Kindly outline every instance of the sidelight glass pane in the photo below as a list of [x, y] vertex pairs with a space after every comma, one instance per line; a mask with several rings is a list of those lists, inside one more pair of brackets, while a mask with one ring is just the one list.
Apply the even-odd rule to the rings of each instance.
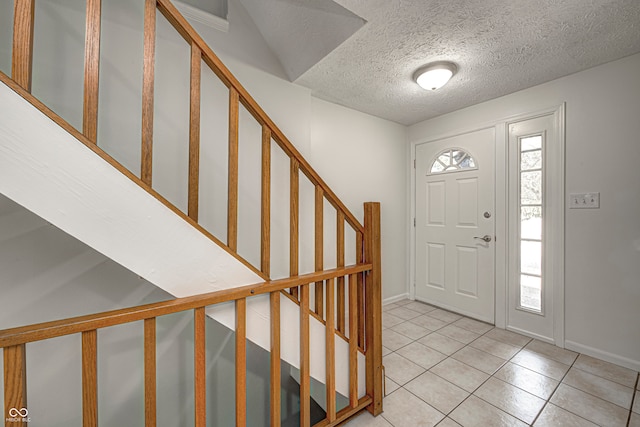
[[522, 205], [535, 204], [542, 204], [542, 171], [535, 171], [533, 172], [521, 172], [521, 192], [520, 196]]
[[526, 308], [538, 311], [541, 311], [542, 289], [541, 283], [542, 278], [523, 274], [520, 277], [520, 306]]
[[520, 139], [520, 160], [519, 164], [520, 180], [519, 196], [520, 202], [520, 271], [519, 306], [528, 310], [542, 311], [542, 268], [543, 260], [542, 256], [543, 224], [543, 166], [543, 134]]
[[521, 170], [523, 171], [535, 169], [540, 169], [542, 166], [542, 150], [537, 150], [535, 151], [525, 152], [521, 154]]
[[520, 255], [521, 261], [521, 272], [540, 276], [542, 272], [541, 266], [542, 262], [542, 243], [539, 241], [523, 241], [521, 243], [521, 251]]
[[521, 238], [526, 239], [531, 239], [540, 240], [542, 237], [542, 206], [527, 206], [525, 207], [521, 207], [521, 214], [520, 218], [521, 224], [520, 228], [521, 234]]
[[540, 149], [542, 148], [542, 137], [541, 135], [537, 135], [535, 136], [523, 138], [520, 140], [521, 144], [521, 151]]

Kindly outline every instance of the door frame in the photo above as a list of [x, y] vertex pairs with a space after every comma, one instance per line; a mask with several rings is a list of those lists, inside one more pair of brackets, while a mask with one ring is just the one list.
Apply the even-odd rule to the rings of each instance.
[[554, 116], [556, 137], [560, 147], [559, 152], [558, 170], [554, 171], [554, 177], [557, 181], [559, 190], [558, 197], [553, 200], [557, 207], [559, 220], [552, 231], [561, 237], [554, 247], [554, 252], [562, 255], [557, 257], [553, 275], [554, 285], [554, 333], [555, 345], [564, 348], [564, 268], [565, 254], [564, 250], [565, 232], [565, 103], [536, 111], [499, 118], [491, 121], [472, 124], [459, 130], [435, 134], [427, 139], [411, 142], [407, 155], [408, 159], [409, 182], [407, 232], [409, 239], [410, 253], [408, 265], [408, 297], [415, 300], [415, 289], [416, 245], [414, 221], [416, 217], [416, 175], [415, 166], [416, 146], [489, 128], [495, 128], [495, 237], [495, 305], [494, 323], [497, 328], [507, 329], [508, 297], [509, 234], [508, 213], [509, 200], [508, 187], [508, 129], [510, 123], [552, 114]]

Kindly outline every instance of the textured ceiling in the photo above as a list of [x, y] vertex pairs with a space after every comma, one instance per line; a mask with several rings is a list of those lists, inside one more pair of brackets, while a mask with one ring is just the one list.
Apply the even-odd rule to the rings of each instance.
[[[335, 0], [341, 5], [366, 20], [367, 24], [301, 75], [295, 82], [311, 89], [315, 96], [368, 113], [408, 125], [551, 80], [603, 63], [640, 52], [640, 0]], [[413, 82], [412, 75], [416, 69], [428, 62], [449, 59], [457, 64], [458, 72], [444, 88], [434, 92], [424, 91]], [[314, 0], [269, 0], [275, 2], [309, 3]], [[284, 23], [291, 17], [282, 16], [279, 22]], [[268, 42], [273, 35], [264, 35]]]

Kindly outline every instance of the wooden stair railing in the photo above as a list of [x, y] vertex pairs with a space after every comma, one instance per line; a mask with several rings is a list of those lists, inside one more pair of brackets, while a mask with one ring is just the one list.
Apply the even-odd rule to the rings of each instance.
[[[81, 333], [82, 371], [82, 403], [83, 427], [98, 426], [98, 384], [97, 375], [98, 329], [140, 321], [144, 321], [144, 368], [141, 374], [144, 378], [145, 408], [145, 427], [156, 426], [156, 317], [192, 310], [194, 314], [194, 372], [195, 426], [206, 426], [206, 377], [205, 307], [234, 300], [236, 309], [236, 426], [246, 426], [246, 300], [264, 294], [270, 294], [271, 319], [270, 420], [272, 426], [280, 426], [280, 337], [280, 299], [283, 291], [295, 286], [300, 291], [300, 426], [310, 426], [310, 355], [309, 324], [311, 313], [309, 305], [309, 288], [311, 284], [324, 283], [328, 310], [333, 315], [334, 283], [340, 277], [349, 285], [349, 333], [348, 338], [334, 330], [333, 316], [328, 317], [326, 330], [327, 402], [326, 418], [315, 425], [316, 427], [337, 425], [363, 409], [375, 407], [377, 397], [374, 388], [378, 386], [374, 371], [370, 373], [370, 365], [376, 357], [373, 346], [380, 345], [369, 332], [375, 329], [379, 314], [368, 308], [365, 314], [368, 334], [365, 338], [366, 362], [366, 396], [358, 397], [358, 342], [356, 318], [360, 315], [357, 304], [358, 275], [366, 272], [375, 276], [375, 262], [356, 265], [200, 295], [79, 317], [4, 330], [0, 331], [0, 346], [3, 350], [4, 390], [5, 414], [13, 414], [12, 408], [28, 408], [26, 383], [27, 379], [26, 352], [28, 343]], [[349, 343], [349, 405], [338, 412], [336, 408], [335, 335]], [[5, 426], [28, 425], [20, 419], [8, 416]], [[376, 305], [374, 292], [374, 286], [367, 288], [367, 302]]]
[[[169, 0], [144, 0], [144, 48], [142, 94], [141, 161], [140, 176], [136, 176], [97, 145], [100, 49], [101, 39], [101, 0], [87, 0], [85, 48], [83, 120], [82, 130], [76, 129], [31, 95], [35, 3], [42, 0], [14, 0], [14, 23], [11, 79], [0, 71], [0, 79], [117, 169], [265, 280], [269, 280], [271, 271], [270, 223], [271, 217], [271, 146], [273, 140], [290, 159], [290, 216], [289, 275], [299, 275], [299, 222], [300, 170], [315, 188], [315, 271], [323, 271], [323, 235], [324, 227], [323, 208], [325, 199], [336, 209], [336, 237], [337, 267], [345, 264], [345, 221], [355, 233], [356, 263], [363, 262], [364, 227], [342, 202], [222, 62]], [[190, 99], [187, 212], [183, 212], [154, 189], [152, 181], [156, 24], [158, 10], [191, 47]], [[227, 224], [226, 237], [215, 236], [198, 223], [199, 206], [201, 70], [203, 61], [229, 90], [229, 106]], [[248, 111], [262, 128], [261, 228], [260, 245], [260, 265], [253, 265], [238, 253], [238, 209], [239, 111], [240, 104]], [[339, 281], [336, 296], [338, 303], [337, 329], [344, 333], [346, 311], [344, 307], [345, 296], [343, 283]], [[323, 296], [321, 284], [317, 284], [313, 291], [313, 311], [323, 317]], [[360, 336], [364, 336], [364, 323], [359, 321]], [[363, 293], [358, 291], [358, 299], [363, 306]], [[295, 296], [298, 290], [291, 288], [290, 293]]]
[[[11, 79], [0, 71], [0, 80], [11, 88], [110, 164], [270, 284], [271, 270], [271, 194], [271, 148], [273, 140], [290, 159], [289, 275], [294, 278], [299, 275], [300, 171], [315, 188], [314, 234], [315, 238], [315, 271], [321, 273], [324, 266], [324, 201], [328, 201], [336, 210], [336, 265], [339, 270], [345, 265], [345, 221], [355, 233], [355, 257], [357, 266], [371, 264], [375, 267], [367, 274], [360, 272], [349, 278], [349, 293], [347, 297], [345, 275], [337, 276], [335, 295], [325, 295], [323, 278], [313, 283], [313, 290], [293, 284], [288, 289], [288, 296], [301, 306], [301, 311], [310, 310], [311, 314], [340, 336], [356, 336], [358, 347], [367, 354], [367, 393], [371, 392], [370, 412], [377, 414], [382, 410], [381, 314], [380, 289], [379, 204], [365, 204], [365, 226], [361, 224], [305, 159], [169, 0], [144, 0], [144, 27], [142, 101], [141, 161], [140, 176], [135, 175], [98, 146], [97, 136], [101, 31], [101, 0], [87, 0], [85, 44], [84, 89], [82, 130], [76, 129], [31, 94], [35, 3], [42, 0], [14, 0], [14, 22]], [[189, 164], [188, 171], [187, 212], [183, 212], [154, 189], [152, 177], [156, 34], [157, 10], [161, 13], [191, 48], [190, 67]], [[215, 236], [198, 223], [199, 208], [201, 69], [203, 62], [229, 90], [229, 102], [227, 235], [223, 238]], [[254, 266], [238, 253], [238, 208], [239, 116], [241, 104], [262, 128], [262, 150], [260, 259], [259, 266]], [[367, 323], [365, 314], [352, 319], [353, 313], [371, 313], [371, 324]], [[88, 349], [92, 347], [93, 339], [89, 333], [86, 339]], [[17, 361], [21, 353], [17, 350], [10, 355]], [[357, 311], [349, 309], [354, 301]], [[335, 299], [335, 308], [327, 304]], [[153, 327], [149, 322], [150, 334]]]

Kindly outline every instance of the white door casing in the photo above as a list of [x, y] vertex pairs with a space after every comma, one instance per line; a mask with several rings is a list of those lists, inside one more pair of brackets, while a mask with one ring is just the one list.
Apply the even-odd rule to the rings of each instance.
[[[415, 177], [416, 199], [416, 241], [415, 275], [416, 281], [415, 298], [481, 320], [494, 323], [495, 230], [494, 226], [495, 172], [495, 129], [492, 127], [416, 146], [416, 173]], [[446, 171], [431, 171], [431, 167], [441, 153], [450, 149], [467, 152], [473, 158], [475, 167]], [[491, 241], [486, 242], [480, 239], [485, 236]]]
[[[559, 346], [564, 347], [564, 134], [564, 106], [542, 115], [518, 119], [507, 123], [508, 171], [508, 211], [509, 235], [508, 239], [507, 314], [507, 329], [522, 333]], [[520, 159], [519, 139], [537, 135], [541, 136], [543, 153], [542, 162], [542, 268], [541, 312], [520, 307], [520, 256], [519, 189]]]

